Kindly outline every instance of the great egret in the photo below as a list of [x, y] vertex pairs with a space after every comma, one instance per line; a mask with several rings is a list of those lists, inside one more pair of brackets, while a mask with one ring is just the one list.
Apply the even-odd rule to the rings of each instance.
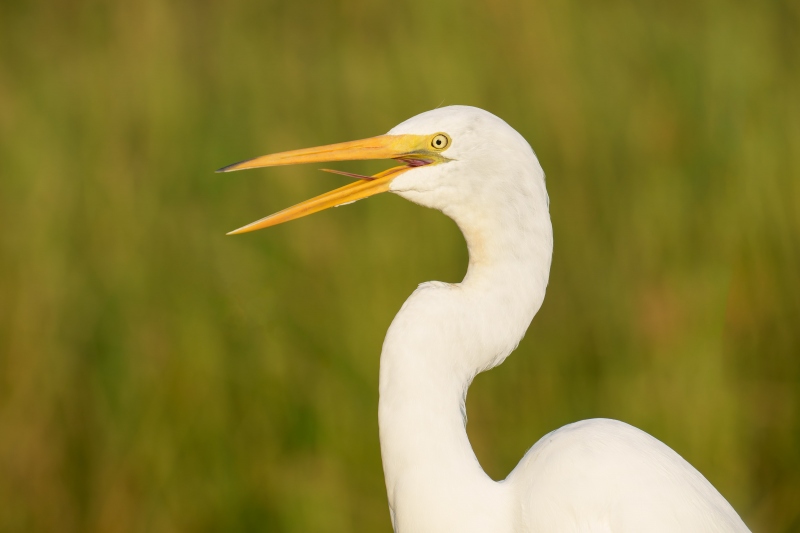
[[387, 191], [424, 206], [440, 210], [455, 221], [465, 236], [469, 252], [469, 268], [462, 283], [425, 282], [406, 300], [388, 330], [381, 355], [379, 417], [381, 451], [393, 527], [397, 533], [616, 532], [745, 532], [749, 530], [731, 506], [697, 470], [656, 438], [623, 422], [605, 419], [586, 420], [567, 425], [544, 436], [526, 454], [506, 479], [496, 483], [484, 473], [469, 443], [465, 427], [465, 392], [477, 374], [500, 364], [514, 350], [543, 301], [551, 265], [552, 233], [544, 174], [533, 151], [523, 137], [498, 117], [474, 107], [453, 106], [428, 111], [401, 123], [385, 135], [357, 141], [267, 155], [225, 167], [221, 171], [303, 163], [369, 159], [395, 159], [403, 164], [371, 177], [343, 173], [361, 179], [231, 232], [243, 234]]

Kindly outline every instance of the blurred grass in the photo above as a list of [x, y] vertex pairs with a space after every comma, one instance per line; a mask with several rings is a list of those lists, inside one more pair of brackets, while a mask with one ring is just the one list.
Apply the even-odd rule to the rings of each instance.
[[[465, 271], [466, 251], [456, 228], [447, 218], [392, 197], [381, 197], [245, 237], [225, 238], [224, 232], [342, 182], [307, 167], [215, 176], [213, 168], [261, 153], [370, 136], [439, 104], [477, 104], [506, 119], [533, 144], [547, 173], [557, 245], [547, 301], [517, 353], [498, 369], [479, 377], [469, 397], [470, 437], [486, 470], [503, 478], [532, 443], [555, 427], [586, 417], [616, 417], [638, 426], [669, 444], [708, 477], [756, 532], [800, 531], [800, 95], [800, 8], [793, 2], [593, 3], [512, 0], [420, 2], [192, 2], [181, 0], [30, 2], [6, 0], [0, 4], [0, 422], [0, 531], [122, 532], [211, 531], [390, 531], [377, 438], [377, 371], [382, 337], [396, 310], [419, 281], [458, 281]], [[355, 172], [381, 168], [352, 163]]]

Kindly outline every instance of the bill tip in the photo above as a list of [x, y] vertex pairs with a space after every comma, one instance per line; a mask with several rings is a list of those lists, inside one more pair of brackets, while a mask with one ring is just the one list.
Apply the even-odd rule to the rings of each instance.
[[215, 173], [224, 173], [239, 170], [237, 167], [243, 163], [247, 161], [247, 160], [243, 161], [242, 161], [227, 165], [216, 170]]

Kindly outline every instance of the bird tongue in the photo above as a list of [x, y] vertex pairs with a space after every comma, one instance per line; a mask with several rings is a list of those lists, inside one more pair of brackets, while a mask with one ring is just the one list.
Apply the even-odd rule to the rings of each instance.
[[[371, 181], [383, 176], [387, 171], [383, 172], [374, 176], [369, 176], [333, 169], [322, 168], [321, 171], [334, 174], [341, 175], [365, 181]], [[411, 158], [405, 159], [398, 158], [397, 160], [403, 163], [408, 167], [417, 167], [429, 164], [431, 161], [420, 159], [415, 159]], [[388, 169], [391, 170], [395, 169]]]
[[375, 177], [372, 177], [353, 173], [337, 170], [332, 169], [328, 169], [322, 168], [324, 169], [318, 169], [324, 172], [346, 176], [358, 179], [367, 181], [371, 181], [375, 179]]

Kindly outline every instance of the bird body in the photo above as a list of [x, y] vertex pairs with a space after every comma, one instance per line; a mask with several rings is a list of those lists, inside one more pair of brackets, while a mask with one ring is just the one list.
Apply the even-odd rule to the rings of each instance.
[[393, 158], [406, 164], [295, 206], [236, 231], [251, 231], [381, 192], [392, 192], [421, 205], [442, 211], [457, 223], [469, 248], [469, 267], [461, 283], [423, 282], [404, 304], [390, 326], [381, 352], [379, 418], [381, 450], [392, 522], [396, 533], [458, 533], [649, 532], [745, 532], [749, 531], [730, 505], [699, 472], [657, 439], [620, 421], [598, 419], [578, 422], [549, 433], [533, 446], [504, 481], [493, 481], [482, 469], [466, 436], [466, 392], [475, 375], [500, 364], [515, 349], [544, 300], [550, 269], [553, 242], [544, 174], [533, 151], [523, 137], [498, 117], [474, 107], [453, 106], [430, 111], [409, 119], [381, 137], [263, 157], [228, 167], [224, 170], [326, 160]]
[[585, 532], [649, 532], [656, 533], [679, 532], [695, 533], [748, 532], [747, 528], [730, 505], [702, 475], [668, 446], [646, 433], [623, 422], [606, 419], [590, 419], [567, 425], [543, 437], [526, 454], [506, 480], [519, 503], [521, 527], [506, 531], [531, 532], [566, 531]]

